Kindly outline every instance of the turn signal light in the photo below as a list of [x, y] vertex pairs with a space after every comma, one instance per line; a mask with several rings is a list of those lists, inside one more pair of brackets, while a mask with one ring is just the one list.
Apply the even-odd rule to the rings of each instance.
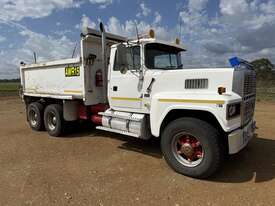
[[224, 87], [218, 87], [218, 92], [221, 96], [223, 93], [226, 93], [226, 88]]

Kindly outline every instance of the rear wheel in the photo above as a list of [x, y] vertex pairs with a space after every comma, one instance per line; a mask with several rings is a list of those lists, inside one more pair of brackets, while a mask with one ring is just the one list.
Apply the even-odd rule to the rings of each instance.
[[214, 173], [219, 167], [224, 159], [224, 151], [221, 149], [223, 148], [219, 140], [219, 134], [216, 129], [206, 122], [198, 119], [192, 118], [180, 118], [170, 123], [165, 129], [162, 136], [161, 141], [161, 146], [164, 157], [169, 165], [176, 171], [182, 174], [193, 177], [200, 178], [204, 178], [208, 177]]
[[42, 104], [38, 102], [32, 102], [34, 103], [30, 103], [27, 107], [27, 119], [31, 128], [36, 131], [40, 131], [44, 129], [43, 114], [43, 110], [44, 108]]
[[46, 107], [44, 114], [44, 121], [45, 127], [49, 135], [57, 137], [58, 136], [62, 135], [64, 129], [63, 110], [62, 106], [58, 104], [51, 104]]

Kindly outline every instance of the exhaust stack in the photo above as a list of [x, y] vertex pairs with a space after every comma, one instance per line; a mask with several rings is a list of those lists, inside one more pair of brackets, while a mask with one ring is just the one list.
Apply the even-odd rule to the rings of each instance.
[[102, 63], [103, 67], [102, 71], [103, 81], [103, 87], [104, 95], [103, 93], [104, 100], [105, 102], [103, 103], [107, 103], [108, 102], [107, 95], [107, 76], [108, 70], [107, 66], [106, 53], [106, 34], [104, 26], [102, 22], [100, 22], [100, 27], [102, 43]]

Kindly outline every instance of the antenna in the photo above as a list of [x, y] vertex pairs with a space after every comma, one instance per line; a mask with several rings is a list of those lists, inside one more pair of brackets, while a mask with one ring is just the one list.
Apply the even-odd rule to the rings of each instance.
[[77, 46], [77, 41], [73, 50], [72, 57], [73, 59], [74, 57]]
[[36, 52], [33, 52], [34, 62], [36, 65], [37, 61], [37, 57]]
[[138, 29], [136, 21], [135, 20], [135, 25], [137, 38], [137, 42], [139, 43], [139, 36]]
[[179, 36], [180, 34], [179, 38], [181, 39], [182, 31], [182, 21], [180, 19], [180, 28], [178, 29], [180, 29], [179, 33], [180, 31]]

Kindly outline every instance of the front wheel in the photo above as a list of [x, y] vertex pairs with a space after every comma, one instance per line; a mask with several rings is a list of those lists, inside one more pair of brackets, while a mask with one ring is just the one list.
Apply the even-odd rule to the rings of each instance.
[[222, 162], [224, 157], [224, 151], [221, 149], [223, 148], [219, 140], [219, 134], [216, 129], [206, 122], [198, 119], [192, 118], [180, 118], [170, 123], [164, 130], [163, 134], [161, 138], [161, 148], [165, 159], [170, 166], [177, 172], [183, 174], [187, 176], [198, 178], [205, 178], [210, 176], [218, 169]]
[[64, 129], [63, 110], [62, 106], [58, 104], [51, 104], [46, 107], [44, 114], [44, 121], [45, 127], [49, 135], [57, 137], [58, 136], [62, 135]]

